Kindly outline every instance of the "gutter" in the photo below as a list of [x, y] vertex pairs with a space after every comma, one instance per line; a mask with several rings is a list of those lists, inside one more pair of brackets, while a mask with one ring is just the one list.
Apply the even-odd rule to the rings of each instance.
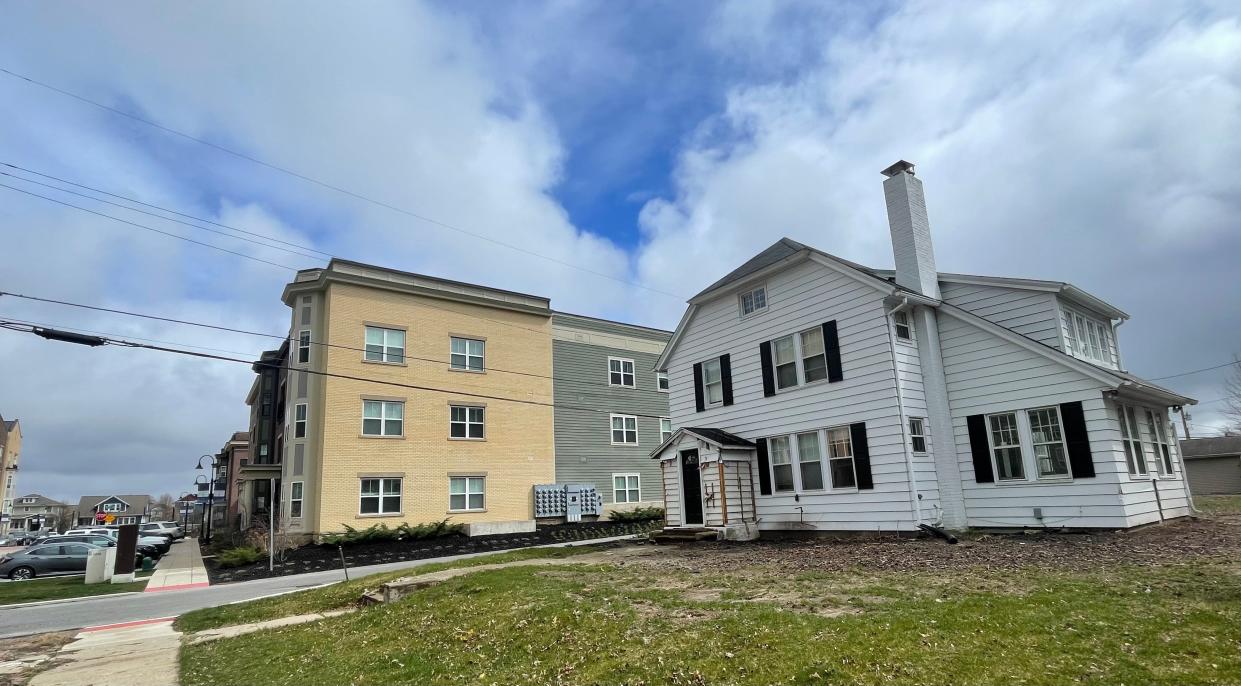
[[[894, 382], [898, 405], [898, 414], [901, 427], [902, 442], [910, 488], [911, 513], [916, 517], [915, 526], [922, 526], [923, 519], [920, 503], [921, 496], [918, 490], [911, 452], [912, 448], [909, 433], [908, 419], [906, 415], [900, 372], [898, 368], [897, 355], [894, 330], [895, 325], [891, 315], [910, 307], [909, 298], [904, 296], [900, 303], [891, 309], [886, 316], [889, 341], [889, 346], [893, 360]], [[911, 317], [909, 326], [913, 327], [913, 321]]]

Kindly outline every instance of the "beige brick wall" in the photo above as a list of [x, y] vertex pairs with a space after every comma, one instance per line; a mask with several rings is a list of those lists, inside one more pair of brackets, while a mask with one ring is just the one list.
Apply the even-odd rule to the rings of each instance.
[[[373, 524], [423, 523], [448, 518], [458, 523], [532, 519], [531, 485], [554, 481], [554, 466], [550, 318], [340, 283], [328, 285], [327, 334], [329, 343], [362, 349], [366, 323], [406, 329], [406, 365], [364, 362], [362, 351], [326, 347], [328, 372], [449, 390], [445, 393], [328, 377], [323, 380], [322, 413], [311, 413], [322, 418], [321, 487], [316, 532], [340, 531], [345, 523], [359, 528]], [[367, 475], [403, 475], [402, 513], [398, 516], [359, 515], [359, 477]], [[405, 400], [403, 438], [361, 437], [363, 396]], [[486, 476], [486, 512], [449, 513], [449, 474]], [[449, 440], [449, 401], [486, 405], [486, 439], [481, 441]], [[449, 371], [450, 335], [486, 339], [486, 373]], [[467, 392], [541, 404], [537, 405], [466, 396]], [[497, 369], [521, 371], [536, 377], [502, 372]]]

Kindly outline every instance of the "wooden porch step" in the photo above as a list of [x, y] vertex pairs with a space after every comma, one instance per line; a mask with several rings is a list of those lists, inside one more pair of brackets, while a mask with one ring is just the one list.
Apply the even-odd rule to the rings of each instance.
[[650, 539], [657, 544], [668, 544], [705, 541], [714, 541], [719, 540], [719, 532], [713, 529], [701, 528], [667, 528], [658, 533], [651, 535]]

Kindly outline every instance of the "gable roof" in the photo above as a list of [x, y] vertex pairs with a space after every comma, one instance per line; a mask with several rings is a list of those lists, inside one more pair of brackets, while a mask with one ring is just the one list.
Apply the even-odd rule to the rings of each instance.
[[1181, 455], [1186, 459], [1227, 456], [1241, 456], [1241, 435], [1192, 439], [1185, 439], [1180, 441]]
[[[1100, 298], [1067, 282], [1037, 279], [1010, 277], [1001, 277], [940, 272], [937, 279], [942, 283], [953, 283], [1003, 287], [1021, 290], [1039, 291], [1056, 293], [1106, 316], [1119, 319], [1130, 319], [1129, 314]], [[896, 271], [888, 269], [869, 270], [884, 279], [894, 278]]]
[[702, 428], [685, 427], [678, 429], [655, 450], [649, 456], [655, 459], [670, 445], [678, 441], [685, 434], [689, 434], [718, 448], [751, 449], [756, 447], [753, 442], [717, 428]]
[[[14, 499], [14, 504], [19, 506], [34, 507], [60, 507], [65, 505], [65, 504], [37, 493], [33, 493], [20, 496]], [[23, 499], [35, 498], [35, 503], [22, 503]]]
[[785, 236], [741, 265], [694, 296], [691, 300], [696, 299], [707, 293], [740, 280], [791, 257], [804, 250], [810, 250], [807, 246]]
[[127, 512], [133, 511], [142, 512], [147, 510], [151, 499], [149, 495], [95, 495], [91, 496], [83, 496], [79, 501], [77, 509], [80, 514], [92, 510], [105, 501], [112, 499], [116, 499], [127, 505]]

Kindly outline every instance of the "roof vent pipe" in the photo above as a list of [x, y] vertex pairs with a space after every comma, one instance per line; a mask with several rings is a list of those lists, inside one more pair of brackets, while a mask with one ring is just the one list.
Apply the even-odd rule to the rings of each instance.
[[901, 160], [881, 172], [886, 178], [883, 184], [896, 268], [895, 280], [898, 285], [937, 300], [941, 297], [922, 183], [914, 174], [914, 164]]

